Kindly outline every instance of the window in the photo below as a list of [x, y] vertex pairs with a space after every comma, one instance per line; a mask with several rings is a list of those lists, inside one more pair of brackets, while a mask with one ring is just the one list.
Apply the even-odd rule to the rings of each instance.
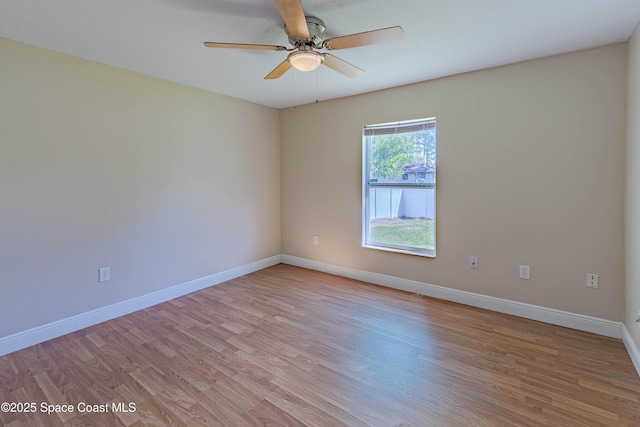
[[435, 257], [435, 205], [436, 161], [436, 118], [425, 119], [365, 126], [363, 130], [363, 246], [372, 248], [425, 256]]

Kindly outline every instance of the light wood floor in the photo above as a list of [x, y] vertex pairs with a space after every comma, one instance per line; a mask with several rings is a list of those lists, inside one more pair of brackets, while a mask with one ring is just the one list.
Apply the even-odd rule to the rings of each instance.
[[[36, 414], [0, 413], [0, 424], [6, 426], [116, 426], [120, 425], [297, 426], [640, 426], [640, 381], [621, 341], [402, 292], [290, 266], [280, 265], [1, 357], [0, 358], [0, 402], [37, 403]], [[135, 403], [135, 412], [122, 412], [78, 413], [78, 404], [105, 405]], [[41, 414], [41, 403], [74, 405], [74, 413]]]

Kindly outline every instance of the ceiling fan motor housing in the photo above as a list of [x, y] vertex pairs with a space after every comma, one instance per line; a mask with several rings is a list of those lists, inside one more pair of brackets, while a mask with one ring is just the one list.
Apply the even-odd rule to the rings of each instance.
[[288, 36], [289, 41], [293, 46], [298, 47], [306, 45], [315, 48], [321, 48], [324, 34], [325, 30], [325, 26], [324, 22], [320, 19], [315, 17], [305, 16], [309, 33], [311, 38], [307, 39], [300, 39], [295, 37], [290, 34], [288, 30], [285, 25], [285, 30]]

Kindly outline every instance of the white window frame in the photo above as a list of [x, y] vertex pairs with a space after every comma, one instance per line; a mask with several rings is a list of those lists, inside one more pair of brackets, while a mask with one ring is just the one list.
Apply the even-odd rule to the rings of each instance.
[[[435, 258], [436, 254], [436, 182], [434, 170], [434, 179], [432, 183], [390, 183], [370, 182], [370, 162], [369, 153], [372, 136], [399, 133], [405, 133], [427, 129], [436, 129], [436, 117], [429, 118], [363, 126], [362, 140], [363, 142], [362, 157], [362, 247], [405, 254]], [[371, 188], [386, 188], [409, 189], [421, 188], [434, 190], [433, 201], [433, 234], [434, 248], [430, 249], [370, 241], [369, 237], [370, 217], [370, 204], [369, 197]], [[437, 148], [437, 134], [436, 136], [436, 150]]]

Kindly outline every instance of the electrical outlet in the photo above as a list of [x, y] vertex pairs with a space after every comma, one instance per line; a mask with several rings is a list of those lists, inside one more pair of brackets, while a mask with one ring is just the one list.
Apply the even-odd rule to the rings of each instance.
[[587, 279], [586, 286], [590, 288], [598, 288], [598, 286], [599, 278], [597, 274], [587, 274]]
[[99, 268], [99, 282], [105, 282], [110, 280], [110, 267], [101, 267], [103, 268]]
[[519, 268], [519, 277], [522, 279], [529, 280], [530, 278], [530, 266], [526, 265], [520, 265]]
[[315, 236], [312, 236], [312, 243], [315, 247], [316, 246], [319, 244], [319, 240], [317, 235], [313, 235]]
[[473, 269], [477, 269], [478, 267], [478, 258], [474, 256], [471, 256], [470, 259], [469, 263], [469, 267]]

